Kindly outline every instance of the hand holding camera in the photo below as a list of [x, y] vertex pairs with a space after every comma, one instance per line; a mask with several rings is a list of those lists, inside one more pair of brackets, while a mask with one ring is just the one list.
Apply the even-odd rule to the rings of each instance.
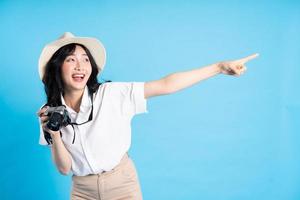
[[47, 106], [45, 107], [44, 107], [37, 113], [41, 120], [43, 129], [44, 131], [49, 133], [51, 136], [52, 137], [58, 134], [61, 127], [66, 126], [71, 123], [71, 120], [67, 111], [65, 107], [64, 106], [52, 107]]
[[54, 135], [59, 135], [59, 131], [53, 131], [48, 128], [47, 127], [47, 123], [49, 119], [49, 118], [45, 113], [45, 112], [48, 108], [48, 106], [44, 107], [37, 112], [37, 114], [39, 117], [41, 121], [42, 127], [44, 131], [45, 132], [46, 132], [50, 133], [51, 137], [56, 136]]
[[54, 136], [58, 135], [62, 136], [61, 132], [59, 130], [63, 127], [70, 125], [72, 126], [74, 133], [72, 144], [74, 144], [75, 140], [75, 132], [74, 125], [82, 125], [92, 121], [93, 117], [93, 103], [92, 106], [90, 114], [88, 120], [82, 123], [71, 122], [71, 119], [67, 110], [65, 106], [52, 107], [46, 106], [44, 107], [37, 113], [40, 118], [42, 123], [42, 127], [44, 131], [44, 137], [48, 144], [52, 144], [52, 140]]

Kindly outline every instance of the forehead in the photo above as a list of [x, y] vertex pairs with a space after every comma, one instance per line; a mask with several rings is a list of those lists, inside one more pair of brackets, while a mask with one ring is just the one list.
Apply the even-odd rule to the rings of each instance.
[[71, 55], [77, 54], [78, 56], [78, 54], [82, 55], [82, 54], [86, 55], [86, 51], [83, 49], [84, 48], [78, 45], [77, 44], [73, 53]]

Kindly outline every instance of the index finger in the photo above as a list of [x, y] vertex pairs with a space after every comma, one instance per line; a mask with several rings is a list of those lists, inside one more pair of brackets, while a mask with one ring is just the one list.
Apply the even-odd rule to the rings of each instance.
[[37, 112], [37, 114], [40, 118], [47, 109], [47, 106], [44, 107]]
[[256, 53], [251, 55], [238, 60], [239, 63], [243, 63], [243, 64], [259, 56], [259, 55], [260, 54]]

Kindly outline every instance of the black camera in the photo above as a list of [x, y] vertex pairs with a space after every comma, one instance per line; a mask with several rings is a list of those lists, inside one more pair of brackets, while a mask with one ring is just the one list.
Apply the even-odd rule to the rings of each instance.
[[65, 107], [66, 106], [60, 106], [56, 107], [49, 107], [45, 112], [45, 116], [46, 114], [49, 118], [49, 119], [46, 125], [47, 127], [48, 128], [53, 131], [58, 131], [62, 126], [66, 126], [70, 124], [71, 123], [71, 119], [68, 112]]
[[[46, 110], [44, 114], [49, 117], [47, 122], [46, 124], [47, 128], [48, 128], [53, 131], [59, 131], [62, 126], [66, 126], [70, 124], [71, 124], [71, 119], [67, 110], [65, 106], [60, 106], [56, 107], [50, 107]], [[44, 132], [44, 137], [48, 144], [48, 145], [53, 143], [52, 140], [52, 138], [49, 132], [45, 131]], [[60, 131], [60, 135], [62, 138], [62, 135]]]

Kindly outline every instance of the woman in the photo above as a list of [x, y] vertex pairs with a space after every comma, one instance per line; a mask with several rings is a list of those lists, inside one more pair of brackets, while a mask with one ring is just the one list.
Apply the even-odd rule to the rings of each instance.
[[[72, 171], [72, 186], [71, 199], [142, 199], [141, 189], [135, 167], [133, 162], [127, 153], [130, 147], [131, 131], [130, 122], [134, 115], [147, 112], [146, 101], [151, 97], [173, 93], [190, 86], [203, 80], [221, 73], [229, 75], [239, 76], [246, 71], [245, 63], [259, 55], [257, 54], [238, 60], [218, 63], [190, 71], [174, 73], [158, 80], [147, 82], [112, 82], [98, 83], [97, 74], [103, 70], [106, 58], [104, 46], [97, 39], [91, 38], [76, 37], [70, 33], [65, 33], [62, 37], [44, 47], [39, 62], [39, 74], [44, 84], [47, 97], [47, 103], [38, 113], [41, 123], [40, 144], [51, 146], [52, 158], [60, 173], [66, 175]], [[66, 109], [70, 120], [64, 126], [60, 126], [59, 130], [49, 129], [49, 107], [56, 107], [64, 105]]]

